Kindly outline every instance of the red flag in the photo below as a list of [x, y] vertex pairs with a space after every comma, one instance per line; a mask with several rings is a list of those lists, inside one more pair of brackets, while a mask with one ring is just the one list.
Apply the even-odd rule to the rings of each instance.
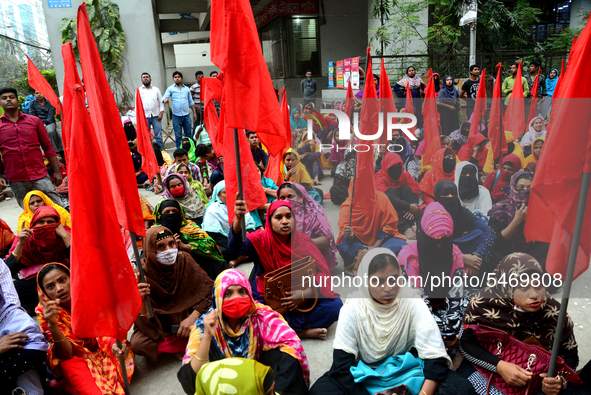
[[[211, 6], [211, 59], [224, 73], [224, 98], [226, 102], [225, 113], [227, 127], [255, 131], [260, 140], [265, 146], [271, 155], [279, 153], [285, 147], [286, 142], [282, 135], [282, 119], [277, 99], [267, 65], [263, 56], [259, 37], [253, 16], [252, 7], [248, 0], [216, 0]], [[254, 106], [244, 105], [245, 100], [257, 104]]]
[[[268, 165], [265, 174], [266, 177], [272, 180], [278, 186], [283, 183], [283, 176], [281, 172], [281, 168], [283, 156], [288, 149], [289, 149], [290, 143], [288, 143], [281, 152], [280, 154], [270, 155]], [[283, 133], [285, 134], [287, 140], [291, 142], [290, 110], [287, 101], [286, 88], [284, 87], [279, 91], [280, 107], [284, 123]]]
[[493, 95], [489, 119], [488, 135], [493, 151], [493, 161], [500, 157], [501, 153], [504, 154], [508, 152], [507, 144], [503, 126], [502, 110], [501, 87], [502, 83], [501, 78], [501, 73], [502, 63], [499, 63], [494, 67], [498, 69], [494, 87], [493, 90]]
[[[407, 85], [406, 88], [405, 111], [405, 113], [414, 115], [414, 108], [412, 94], [410, 89], [410, 85]], [[417, 128], [417, 126], [415, 126], [411, 128], [408, 130], [414, 135]], [[408, 135], [407, 137], [405, 132], [404, 135], [408, 140]]]
[[481, 121], [484, 119], [484, 115], [486, 111], [486, 67], [482, 71], [478, 88], [476, 100], [470, 129], [469, 136], [477, 135], [479, 133], [480, 125]]
[[[379, 94], [381, 108], [383, 113], [387, 114], [396, 112], [396, 108], [391, 87], [384, 63], [384, 58], [381, 59], [380, 76], [380, 96]], [[387, 144], [387, 135], [386, 131], [387, 125], [387, 119], [384, 119], [384, 131], [382, 135], [381, 144]]]
[[522, 61], [520, 61], [518, 67], [514, 85], [503, 120], [504, 125], [506, 130], [513, 132], [514, 136], [518, 137], [525, 131], [524, 94], [522, 80]]
[[41, 93], [50, 103], [56, 110], [56, 114], [60, 114], [60, 110], [59, 101], [57, 96], [53, 89], [42, 74], [36, 67], [29, 57], [27, 55], [27, 61], [28, 81], [30, 86], [36, 91]]
[[106, 169], [99, 179], [106, 181], [106, 190], [110, 191], [113, 195], [118, 222], [127, 230], [141, 236], [145, 236], [145, 226], [142, 213], [132, 159], [130, 154], [125, 135], [113, 94], [109, 87], [92, 31], [91, 31], [85, 4], [78, 7], [77, 30], [77, 36], [80, 58], [91, 119], [96, 129], [101, 152], [105, 160]]
[[432, 68], [428, 72], [429, 81], [426, 88], [422, 111], [424, 132], [424, 153], [422, 157], [422, 168], [432, 164], [433, 156], [441, 147], [436, 99], [435, 90]]
[[347, 93], [343, 109], [344, 111], [350, 119], [351, 121], [353, 118], [352, 113], [354, 105], [354, 97], [352, 89], [352, 84], [348, 84]]
[[141, 97], [139, 87], [136, 91], [136, 113], [137, 135], [137, 149], [142, 158], [142, 169], [149, 178], [150, 180], [160, 171], [151, 142], [150, 132], [145, 113]]
[[78, 76], [76, 60], [73, 49], [72, 43], [69, 42], [61, 46], [62, 57], [65, 68], [64, 72], [63, 109], [61, 127], [62, 125], [62, 139], [66, 158], [66, 162], [69, 162], [69, 157], [70, 135], [72, 116], [72, 100], [73, 100], [71, 88], [76, 84], [75, 76]]
[[[222, 151], [222, 145], [219, 139], [220, 135], [219, 131], [220, 121], [214, 101], [221, 102], [223, 93], [222, 73], [220, 73], [217, 78], [202, 78], [202, 90], [204, 99], [204, 116], [205, 126], [213, 148], [223, 156]], [[204, 85], [203, 80], [207, 80]]]
[[529, 123], [536, 115], [536, 109], [538, 101], [538, 97], [537, 93], [538, 93], [540, 71], [538, 69], [538, 73], [532, 87], [532, 99], [530, 104], [530, 108], [528, 116], [528, 120], [527, 125], [529, 125]]
[[[105, 188], [97, 188], [90, 180], [100, 180], [107, 170], [104, 160], [104, 153], [99, 144], [98, 137], [86, 108], [84, 91], [78, 73], [65, 77], [66, 87], [72, 98], [72, 102], [64, 102], [64, 106], [71, 106], [72, 122], [70, 143], [72, 152], [81, 152], [85, 154], [72, 156], [68, 163], [69, 194], [73, 228], [72, 236], [71, 273], [72, 326], [75, 334], [80, 338], [91, 338], [109, 336], [124, 340], [139, 313], [142, 303], [133, 271], [127, 255], [116, 217], [112, 215], [115, 205], [112, 194]], [[65, 66], [68, 73], [75, 69], [75, 63]], [[76, 62], [72, 56], [67, 62]], [[71, 81], [76, 84], [67, 86]]]
[[[359, 144], [367, 144], [371, 149], [357, 149], [356, 171], [354, 179], [354, 195], [351, 204], [353, 208], [356, 204], [362, 207], [361, 210], [369, 216], [373, 215], [377, 202], [377, 197], [374, 179], [374, 152], [373, 147], [369, 141], [358, 139]], [[359, 129], [359, 133], [363, 135], [374, 135], [378, 129], [380, 108], [377, 96], [372, 69], [371, 58], [368, 47], [367, 52], [368, 58], [366, 76], [363, 97], [363, 105], [361, 109]]]
[[[528, 241], [536, 240], [551, 243], [546, 263], [546, 269], [550, 274], [560, 273], [564, 281], [577, 212], [577, 208], [581, 186], [582, 172], [591, 172], [591, 115], [589, 111], [591, 98], [591, 86], [584, 81], [591, 71], [591, 65], [588, 61], [591, 57], [591, 22], [587, 24], [571, 50], [568, 67], [563, 83], [563, 90], [559, 99], [562, 103], [556, 113], [553, 107], [552, 116], [558, 131], [569, 134], [568, 139], [558, 133], [554, 133], [547, 137], [543, 153], [537, 166], [531, 191], [525, 227], [525, 234]], [[586, 209], [577, 257], [574, 277], [576, 278], [588, 268], [591, 255], [591, 193], [586, 200]], [[560, 162], [560, 166], [556, 166], [556, 158], [569, 158]]]

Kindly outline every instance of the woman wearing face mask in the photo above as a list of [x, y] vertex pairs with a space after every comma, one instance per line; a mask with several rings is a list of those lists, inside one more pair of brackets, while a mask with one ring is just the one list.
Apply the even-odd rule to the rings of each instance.
[[[211, 201], [207, 207], [202, 227], [216, 243], [220, 249], [226, 262], [228, 262], [230, 268], [233, 268], [245, 260], [248, 256], [241, 256], [233, 253], [228, 247], [228, 236], [230, 229], [226, 196], [226, 190], [225, 181], [220, 181], [214, 188]], [[255, 222], [249, 212], [246, 216], [246, 226], [248, 232], [256, 230]]]
[[391, 152], [387, 152], [384, 157], [380, 171], [375, 174], [375, 184], [377, 190], [385, 193], [396, 210], [398, 215], [398, 232], [405, 235], [406, 239], [414, 239], [416, 236], [413, 229], [414, 223], [414, 218], [419, 212], [419, 186], [411, 175], [403, 169], [403, 162], [401, 158], [398, 154]]
[[458, 246], [462, 253], [466, 273], [470, 276], [491, 272], [495, 268], [490, 266], [490, 259], [496, 238], [496, 234], [487, 224], [489, 218], [475, 215], [469, 209], [462, 205], [462, 201], [458, 195], [458, 186], [449, 180], [442, 180], [436, 184], [434, 189], [436, 201], [440, 203], [451, 216], [454, 225], [452, 238], [454, 245]]
[[[464, 276], [465, 270], [462, 253], [458, 246], [454, 245], [453, 238], [454, 223], [451, 216], [439, 202], [432, 202], [419, 215], [417, 219], [417, 242], [405, 246], [398, 255], [399, 262], [408, 276], [412, 276], [415, 287], [419, 289], [422, 296], [438, 326], [441, 333], [446, 335], [445, 344], [448, 351], [457, 348], [457, 338], [467, 301], [464, 296], [464, 290], [461, 282], [452, 279]], [[451, 282], [443, 281], [443, 275], [452, 278]], [[439, 285], [434, 278], [441, 280]]]
[[23, 199], [24, 211], [19, 217], [17, 225], [17, 234], [24, 227], [30, 228], [30, 223], [37, 209], [44, 206], [53, 207], [58, 213], [62, 224], [71, 228], [71, 217], [68, 211], [67, 211], [61, 206], [55, 203], [41, 191], [34, 190], [27, 193]]
[[13, 276], [19, 274], [14, 284], [22, 305], [28, 312], [32, 312], [38, 301], [36, 289], [36, 282], [35, 277], [40, 269], [49, 262], [60, 262], [69, 266], [70, 262], [71, 228], [61, 224], [59, 214], [53, 207], [43, 206], [37, 209], [31, 220], [31, 228], [23, 226], [14, 241], [8, 256], [5, 262]]
[[489, 190], [478, 184], [478, 168], [472, 162], [460, 162], [456, 164], [455, 175], [455, 183], [459, 192], [459, 199], [463, 207], [465, 207], [479, 217], [484, 217], [484, 219], [488, 220], [488, 213], [492, 206], [492, 201]]
[[325, 340], [327, 335], [327, 328], [337, 320], [339, 311], [342, 306], [342, 300], [331, 290], [330, 272], [325, 259], [316, 245], [309, 237], [295, 228], [294, 212], [289, 201], [285, 200], [279, 200], [272, 203], [268, 209], [265, 229], [256, 231], [248, 234], [246, 242], [241, 241], [241, 217], [246, 214], [246, 205], [243, 200], [239, 200], [237, 193], [234, 211], [236, 215], [229, 234], [229, 249], [238, 255], [247, 256], [255, 261], [251, 277], [254, 298], [263, 304], [265, 295], [264, 282], [264, 275], [290, 264], [294, 261], [308, 257], [315, 260], [317, 271], [314, 281], [322, 286], [315, 287], [318, 293], [317, 303], [313, 309], [307, 312], [301, 312], [297, 310], [306, 300], [314, 297], [315, 288], [309, 287], [291, 291], [289, 296], [282, 299], [282, 306], [290, 311], [282, 315], [300, 337], [315, 338]]
[[[395, 141], [395, 149], [397, 150], [396, 154], [400, 156], [403, 162], [404, 169], [412, 176], [416, 182], [420, 176], [421, 168], [421, 157], [416, 155], [415, 154], [415, 150], [412, 145], [415, 141], [411, 142], [404, 137], [398, 137]], [[405, 147], [402, 149], [399, 147]]]
[[[35, 310], [42, 331], [49, 344], [46, 363], [48, 368], [59, 378], [63, 378], [64, 383], [57, 384], [68, 393], [91, 394], [114, 394], [121, 395], [125, 394], [123, 374], [130, 380], [134, 370], [134, 360], [133, 353], [129, 351], [126, 340], [123, 344], [123, 349], [119, 349], [116, 345], [116, 339], [110, 337], [88, 338], [79, 338], [72, 331], [72, 305], [70, 287], [70, 270], [65, 266], [58, 263], [51, 263], [44, 266], [39, 272], [37, 276], [39, 304]], [[121, 360], [126, 368], [126, 372], [122, 373], [121, 368]]]
[[156, 205], [155, 214], [155, 226], [165, 226], [172, 232], [180, 250], [189, 253], [213, 281], [219, 273], [228, 268], [228, 266], [225, 262], [221, 251], [216, 243], [206, 231], [198, 227], [193, 221], [186, 219], [184, 208], [176, 200], [163, 200]]
[[[436, 323], [415, 289], [403, 282], [403, 272], [394, 254], [387, 249], [376, 248], [365, 255], [359, 266], [359, 275], [366, 279], [358, 291], [349, 297], [340, 314], [334, 344], [332, 367], [313, 386], [310, 391], [310, 395], [362, 395], [373, 394], [386, 388], [366, 387], [363, 381], [355, 382], [352, 372], [358, 372], [360, 366], [374, 367], [390, 357], [416, 355], [423, 360], [421, 382], [406, 383], [412, 387], [412, 393], [423, 395], [444, 394], [473, 394], [468, 381], [451, 370], [452, 362], [446, 351]], [[388, 380], [404, 379], [395, 375], [387, 376]], [[380, 375], [383, 381], [387, 378]]]
[[486, 146], [487, 140], [485, 136], [481, 134], [477, 134], [469, 137], [467, 144], [463, 145], [458, 154], [458, 158], [462, 161], [468, 161], [473, 164], [477, 166], [481, 172], [485, 164], [488, 153], [488, 149]]
[[541, 138], [538, 138], [534, 139], [532, 146], [532, 155], [528, 156], [523, 162], [522, 160], [522, 166], [524, 169], [531, 163], [538, 163], [543, 147], [545, 143], [545, 138], [539, 137]]
[[324, 211], [320, 205], [310, 197], [302, 186], [294, 183], [286, 182], [279, 187], [278, 194], [278, 200], [288, 200], [294, 213], [296, 222], [296, 228], [303, 233], [311, 238], [325, 258], [330, 271], [338, 265], [336, 254], [337, 252], [333, 233], [328, 220]]
[[356, 158], [356, 152], [349, 147], [345, 152], [343, 161], [336, 166], [333, 184], [330, 190], [331, 200], [334, 204], [340, 205], [348, 198], [348, 188], [351, 180], [355, 174]]
[[444, 179], [454, 181], [454, 174], [456, 163], [456, 158], [454, 152], [449, 148], [441, 149], [434, 154], [433, 167], [427, 171], [419, 184], [419, 188], [421, 192], [422, 199], [424, 203], [421, 208], [434, 201], [434, 194], [433, 190], [436, 183]]
[[[481, 345], [473, 329], [466, 325], [486, 325], [506, 332], [523, 342], [540, 346], [550, 352], [554, 340], [560, 303], [547, 294], [543, 284], [532, 280], [542, 278], [543, 271], [539, 263], [531, 256], [524, 253], [514, 253], [504, 258], [494, 272], [494, 285], [484, 288], [472, 298], [465, 312], [464, 321], [465, 326], [460, 335], [460, 349], [465, 358], [457, 372], [470, 380], [478, 394], [487, 394], [488, 379], [473, 366], [494, 372], [501, 376], [506, 387], [522, 387], [528, 384], [532, 378], [532, 373], [495, 355]], [[567, 316], [564, 325], [558, 355], [563, 358], [568, 366], [575, 370], [579, 361], [578, 350], [573, 328], [573, 321]], [[578, 387], [562, 378], [546, 377], [546, 373], [542, 373], [543, 380], [540, 391], [547, 395], [568, 394], [587, 394], [591, 393], [587, 386]], [[503, 386], [499, 388], [491, 384], [490, 393], [505, 393]], [[503, 281], [512, 277], [519, 281]]]
[[194, 190], [189, 185], [186, 179], [182, 175], [175, 173], [171, 173], [163, 180], [164, 188], [162, 199], [170, 199], [175, 200], [181, 204], [185, 210], [188, 219], [194, 221], [197, 225], [201, 225], [205, 211], [205, 205]]
[[467, 121], [461, 124], [460, 128], [452, 132], [449, 136], [453, 141], [452, 146], [455, 152], [459, 154], [461, 147], [465, 145], [468, 141], [469, 134], [471, 123]]
[[191, 138], [186, 137], [182, 139], [182, 148], [186, 150], [188, 154], [188, 158], [191, 163], [197, 163], [198, 159], [195, 153], [196, 148], [195, 144]]
[[509, 185], [512, 175], [521, 169], [521, 159], [515, 154], [506, 155], [502, 160], [502, 165], [500, 169], [489, 174], [483, 184], [483, 186], [489, 190], [491, 194], [491, 198], [494, 203], [500, 202], [508, 197], [505, 191]]
[[448, 136], [450, 133], [458, 128], [459, 108], [459, 93], [457, 89], [454, 85], [454, 81], [452, 75], [448, 75], [443, 79], [444, 83], [437, 95], [437, 108], [440, 115], [441, 121], [442, 134]]
[[528, 130], [521, 139], [520, 144], [524, 152], [524, 156], [527, 157], [532, 154], [531, 150], [531, 146], [534, 140], [538, 138], [545, 138], [547, 133], [544, 119], [540, 115], [531, 120], [528, 126]]
[[524, 171], [520, 171], [513, 174], [511, 180], [509, 197], [493, 206], [489, 214], [489, 225], [497, 234], [497, 238], [495, 243], [493, 260], [500, 261], [503, 257], [515, 252], [524, 252], [534, 257], [544, 269], [549, 246], [550, 244], [532, 241], [528, 243], [525, 237], [524, 231], [527, 209], [527, 204], [529, 199], [531, 186], [533, 179], [533, 174]]
[[[269, 307], [255, 301], [246, 276], [238, 270], [231, 269], [224, 272], [217, 278], [213, 289], [212, 308], [195, 322], [192, 328], [182, 367], [177, 376], [187, 394], [195, 394], [195, 387], [197, 376], [202, 377], [206, 374], [207, 363], [220, 360], [229, 362], [236, 357], [257, 361], [272, 368], [275, 382], [274, 391], [279, 394], [308, 394], [309, 371], [307, 359], [300, 340], [296, 334], [287, 324], [284, 318]], [[255, 392], [242, 392], [253, 382], [247, 377], [240, 377], [242, 382], [239, 393], [257, 394]]]
[[203, 184], [197, 180], [193, 180], [190, 169], [187, 165], [183, 164], [178, 164], [172, 172], [182, 175], [188, 183], [191, 188], [195, 191], [197, 195], [204, 205], [206, 205], [210, 202], [208, 196], [211, 196], [211, 192], [210, 188], [204, 188]]
[[176, 354], [183, 353], [191, 331], [191, 327], [200, 316], [208, 311], [211, 305], [211, 293], [213, 282], [189, 254], [183, 251], [179, 251], [178, 244], [170, 230], [162, 226], [157, 226], [148, 230], [144, 246], [145, 257], [142, 262], [145, 274], [146, 283], [139, 283], [138, 286], [143, 297], [149, 296], [154, 313], [154, 320], [149, 319], [148, 311], [144, 301], [138, 317], [135, 322], [134, 331], [130, 339], [131, 347], [135, 354], [144, 356], [155, 363], [160, 353], [171, 353]]

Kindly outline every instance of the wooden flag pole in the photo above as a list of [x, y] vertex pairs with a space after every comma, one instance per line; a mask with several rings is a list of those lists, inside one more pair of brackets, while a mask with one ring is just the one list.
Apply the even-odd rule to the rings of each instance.
[[[130, 395], [130, 392], [129, 383], [126, 371], [125, 361], [124, 360], [120, 360], [122, 375], [124, 382], [124, 390], [126, 395]], [[123, 347], [121, 340], [117, 339], [116, 338], [116, 343], [118, 348], [122, 351]]]
[[586, 204], [591, 178], [591, 173], [584, 172], [582, 176], [581, 187], [574, 229], [569, 258], [567, 270], [564, 285], [559, 314], [554, 339], [548, 373], [548, 377], [555, 377], [556, 364], [561, 345], [563, 329], [566, 318], [567, 310], [575, 268], [577, 255], [585, 213]]
[[[130, 235], [134, 252], [136, 262], [136, 266], [140, 275], [140, 282], [145, 283], [145, 279], [144, 272], [141, 262], [139, 252], [137, 245], [137, 236], [134, 232], [130, 232]], [[150, 320], [154, 320], [154, 314], [149, 296], [146, 296], [144, 299], [148, 312]]]
[[[233, 129], [234, 137], [234, 144], [236, 163], [236, 168], [238, 188], [238, 197], [241, 201], [243, 198], [243, 190], [241, 168], [239, 142], [238, 129]], [[245, 242], [247, 238], [246, 235], [246, 223], [245, 216], [241, 216], [241, 225], [242, 241]]]

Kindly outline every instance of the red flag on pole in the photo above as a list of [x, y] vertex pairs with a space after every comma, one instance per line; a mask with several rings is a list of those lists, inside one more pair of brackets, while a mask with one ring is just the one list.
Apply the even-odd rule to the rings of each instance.
[[107, 181], [107, 190], [112, 193], [115, 204], [115, 212], [121, 225], [129, 231], [145, 237], [145, 226], [141, 209], [135, 174], [132, 160], [126, 140], [125, 135], [113, 94], [109, 87], [92, 31], [91, 31], [85, 4], [83, 3], [78, 7], [77, 30], [77, 36], [80, 58], [91, 119], [97, 132], [99, 146], [105, 161], [106, 168], [100, 179]]
[[206, 82], [203, 86], [202, 90], [204, 97], [204, 115], [205, 126], [213, 148], [223, 156], [222, 151], [222, 145], [219, 140], [220, 132], [219, 134], [220, 121], [214, 101], [221, 102], [223, 93], [222, 72], [218, 76], [217, 78], [202, 78], [202, 81], [206, 80]]
[[[65, 91], [70, 91], [71, 102], [65, 102], [64, 106], [71, 106], [72, 122], [70, 143], [72, 152], [81, 152], [85, 154], [72, 156], [68, 163], [69, 195], [73, 227], [71, 259], [72, 326], [75, 334], [80, 338], [91, 338], [109, 336], [124, 340], [139, 313], [142, 303], [133, 270], [128, 258], [116, 217], [112, 215], [115, 205], [112, 194], [105, 188], [97, 188], [88, 180], [97, 180], [102, 178], [107, 170], [104, 161], [104, 153], [100, 147], [97, 134], [86, 108], [84, 91], [76, 71], [76, 75], [66, 75]], [[72, 50], [71, 57], [64, 58], [67, 74], [76, 69]], [[68, 56], [67, 48], [63, 52]]]
[[538, 73], [532, 87], [532, 97], [530, 105], [530, 108], [528, 116], [528, 120], [527, 125], [529, 125], [529, 123], [536, 115], [536, 109], [538, 101], [538, 94], [539, 80], [540, 70], [538, 70]]
[[522, 61], [520, 61], [518, 67], [514, 85], [503, 120], [504, 125], [506, 130], [513, 132], [514, 136], [519, 137], [524, 132], [525, 128], [524, 98], [524, 94], [522, 82]]
[[[388, 113], [396, 113], [396, 108], [391, 87], [386, 69], [385, 70], [384, 58], [381, 59], [380, 76], [380, 96], [380, 103], [383, 114], [385, 118]], [[387, 120], [388, 119], [384, 118], [384, 131], [382, 135], [381, 141], [379, 143], [383, 144], [387, 144], [387, 135], [386, 130], [387, 126]]]
[[354, 97], [352, 89], [352, 84], [348, 84], [346, 97], [343, 109], [344, 111], [350, 119], [351, 121], [353, 118], [352, 113], [354, 105]]
[[66, 87], [73, 87], [76, 83], [75, 76], [78, 76], [77, 66], [73, 49], [72, 43], [69, 42], [61, 46], [62, 59], [64, 60], [65, 71], [64, 69], [64, 81], [63, 100], [64, 104], [63, 108], [61, 124], [62, 128], [62, 139], [66, 158], [66, 162], [69, 162], [69, 156], [70, 134], [72, 118], [72, 104], [73, 98], [71, 89], [66, 89]]
[[[281, 172], [281, 168], [283, 156], [288, 149], [289, 149], [290, 143], [278, 154], [274, 155], [270, 155], [267, 168], [265, 172], [265, 176], [273, 181], [278, 186], [283, 183], [283, 177]], [[280, 105], [284, 126], [283, 131], [287, 141], [291, 142], [291, 136], [290, 113], [289, 107], [287, 101], [286, 88], [284, 87], [279, 91]]]
[[501, 153], [504, 154], [508, 152], [507, 144], [503, 126], [502, 108], [501, 89], [502, 82], [501, 79], [501, 73], [502, 63], [499, 63], [494, 67], [498, 69], [494, 87], [489, 120], [488, 135], [493, 151], [493, 161], [500, 157]]
[[142, 158], [142, 169], [149, 178], [150, 180], [160, 171], [151, 142], [150, 132], [145, 113], [141, 97], [139, 87], [136, 91], [136, 113], [137, 135], [138, 136], [137, 143], [137, 149]]
[[422, 157], [422, 167], [425, 168], [427, 166], [432, 165], [433, 156], [441, 147], [439, 128], [438, 115], [435, 91], [435, 86], [432, 69], [429, 69], [428, 74], [429, 79], [425, 93], [422, 112], [423, 117], [424, 137], [424, 153]]
[[[405, 108], [404, 107], [405, 113], [414, 115], [414, 108], [412, 95], [409, 83], [406, 87], [406, 91]], [[414, 135], [417, 128], [417, 126], [415, 126], [411, 128], [408, 130]], [[405, 132], [404, 136], [408, 139], [408, 137]]]
[[59, 101], [57, 96], [53, 89], [41, 73], [36, 67], [29, 57], [27, 55], [27, 67], [28, 81], [30, 86], [36, 91], [42, 94], [50, 103], [56, 110], [56, 114], [60, 114], [60, 110]]
[[[368, 141], [358, 139], [358, 142], [369, 145], [370, 149], [357, 149], [356, 171], [354, 179], [354, 193], [352, 197], [351, 207], [360, 206], [362, 211], [369, 216], [373, 215], [377, 202], [377, 197], [374, 179], [374, 152], [373, 147]], [[361, 109], [359, 128], [359, 133], [363, 135], [374, 135], [378, 129], [379, 123], [380, 108], [377, 97], [372, 69], [370, 52], [368, 47], [367, 52], [368, 59], [365, 84], [363, 96], [363, 105]]]
[[480, 124], [483, 119], [486, 111], [486, 67], [482, 71], [478, 88], [477, 95], [474, 108], [471, 125], [470, 127], [469, 136], [478, 135], [480, 128]]
[[[277, 99], [267, 65], [263, 56], [259, 37], [253, 16], [252, 7], [248, 0], [216, 0], [211, 6], [211, 61], [224, 72], [224, 91], [226, 127], [254, 131], [272, 156], [285, 148], [286, 142], [282, 135], [282, 119]], [[257, 104], [254, 106], [244, 105], [245, 100]]]
[[[559, 131], [568, 131], [569, 135], [568, 139], [558, 133], [547, 135], [543, 153], [538, 162], [531, 190], [525, 227], [525, 234], [528, 241], [536, 241], [551, 242], [546, 263], [546, 270], [552, 274], [560, 273], [564, 279], [577, 211], [577, 205], [581, 189], [582, 172], [591, 172], [591, 115], [589, 111], [591, 99], [591, 85], [584, 82], [585, 78], [591, 71], [591, 64], [587, 61], [591, 56], [591, 24], [588, 23], [571, 50], [567, 72], [562, 85], [563, 89], [558, 100], [562, 102], [556, 112], [553, 107], [552, 118]], [[586, 200], [585, 214], [575, 268], [574, 279], [588, 269], [591, 255], [591, 193]], [[557, 167], [555, 158], [567, 158]]]

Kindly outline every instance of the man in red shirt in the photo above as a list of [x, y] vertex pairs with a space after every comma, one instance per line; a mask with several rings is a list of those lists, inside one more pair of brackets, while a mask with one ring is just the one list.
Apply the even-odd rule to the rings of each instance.
[[41, 146], [54, 171], [53, 175], [56, 185], [61, 185], [63, 179], [55, 151], [42, 121], [37, 117], [22, 113], [19, 109], [19, 102], [17, 92], [14, 88], [2, 88], [0, 92], [0, 106], [4, 109], [4, 113], [0, 118], [0, 151], [5, 169], [5, 176], [0, 178], [0, 190], [6, 189], [8, 180], [19, 206], [23, 207], [23, 199], [30, 190], [38, 190], [43, 192], [57, 204], [61, 204], [61, 200], [52, 184], [39, 147]]

